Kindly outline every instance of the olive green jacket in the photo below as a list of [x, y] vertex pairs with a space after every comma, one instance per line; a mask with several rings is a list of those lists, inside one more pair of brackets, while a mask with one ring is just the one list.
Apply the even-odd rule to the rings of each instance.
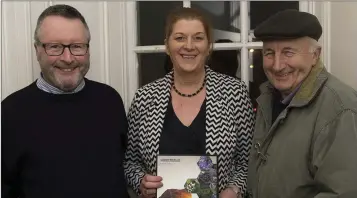
[[272, 124], [272, 93], [273, 89], [268, 82], [261, 86], [261, 96], [257, 99], [258, 105], [257, 117], [248, 170], [248, 192], [255, 198], [331, 198], [335, 197], [344, 198], [357, 198], [357, 92], [343, 83], [327, 72], [321, 62], [315, 65], [286, 109], [282, 111]]

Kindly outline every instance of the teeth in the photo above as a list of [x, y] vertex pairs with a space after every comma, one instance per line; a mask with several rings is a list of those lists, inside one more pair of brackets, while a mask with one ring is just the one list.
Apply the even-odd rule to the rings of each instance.
[[184, 57], [182, 58], [192, 59], [196, 57], [194, 56], [186, 55], [181, 55]]
[[288, 73], [286, 74], [281, 74], [278, 76], [284, 77], [288, 75]]
[[61, 69], [62, 71], [69, 72], [73, 71], [75, 69]]

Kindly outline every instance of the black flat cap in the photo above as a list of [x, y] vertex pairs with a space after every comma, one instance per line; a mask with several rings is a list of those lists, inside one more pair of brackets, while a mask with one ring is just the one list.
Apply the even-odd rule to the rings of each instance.
[[265, 41], [270, 40], [274, 40], [293, 39], [307, 36], [317, 40], [319, 39], [322, 33], [322, 28], [316, 16], [309, 13], [291, 9], [286, 9], [288, 10], [281, 11], [275, 14], [257, 26], [254, 31], [254, 34], [257, 40]]

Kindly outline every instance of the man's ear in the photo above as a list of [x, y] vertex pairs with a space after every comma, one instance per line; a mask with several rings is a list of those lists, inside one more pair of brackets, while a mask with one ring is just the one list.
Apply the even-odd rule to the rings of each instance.
[[37, 45], [36, 44], [35, 42], [34, 45], [35, 50], [36, 54], [36, 57], [39, 62], [39, 56], [40, 58], [39, 53], [40, 53]]
[[320, 47], [316, 48], [316, 49], [313, 54], [313, 65], [316, 65], [317, 64], [319, 59], [320, 59], [321, 51], [321, 47]]

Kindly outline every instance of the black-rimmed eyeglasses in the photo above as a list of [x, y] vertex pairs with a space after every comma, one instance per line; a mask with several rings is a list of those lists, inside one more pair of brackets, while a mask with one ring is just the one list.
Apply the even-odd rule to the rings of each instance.
[[85, 55], [88, 51], [89, 47], [89, 44], [81, 43], [74, 43], [67, 45], [66, 45], [59, 43], [40, 43], [45, 50], [46, 54], [50, 56], [59, 56], [63, 54], [65, 48], [68, 48], [71, 54], [75, 56], [81, 56]]

